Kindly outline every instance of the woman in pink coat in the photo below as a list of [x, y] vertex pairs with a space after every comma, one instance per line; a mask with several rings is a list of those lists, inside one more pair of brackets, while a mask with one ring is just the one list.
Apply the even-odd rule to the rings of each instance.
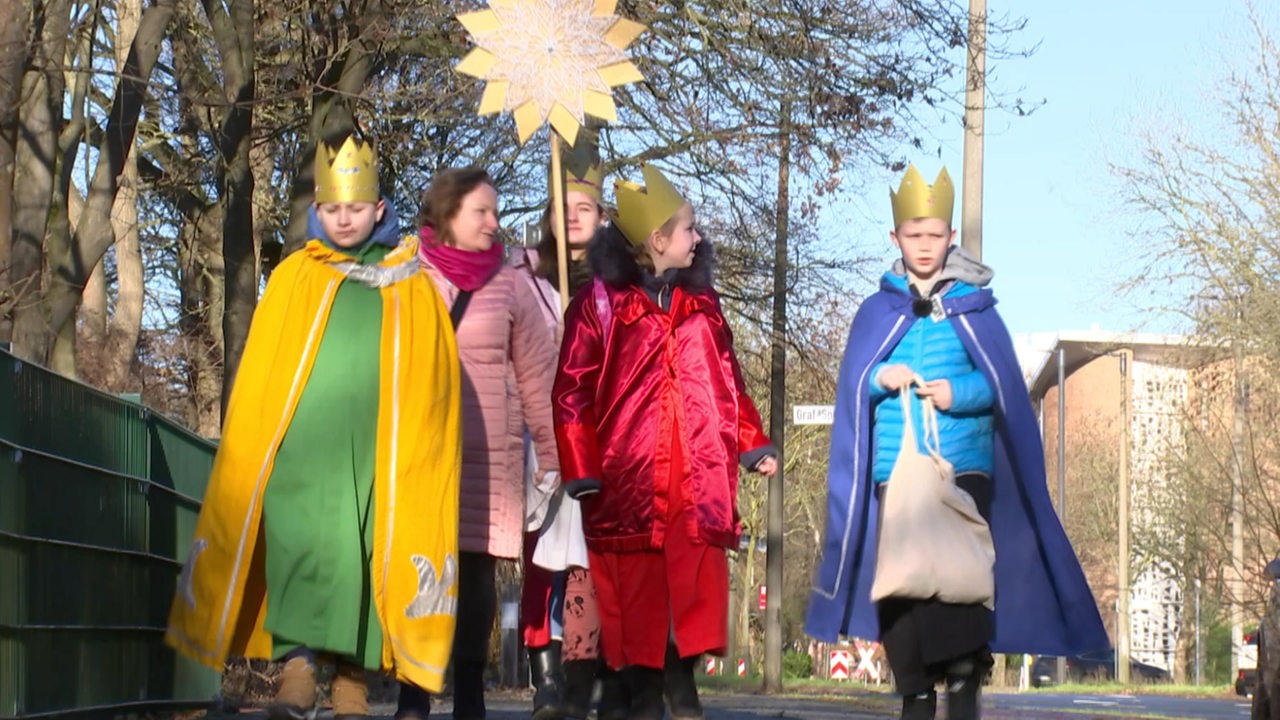
[[[418, 219], [422, 239], [420, 261], [451, 310], [461, 362], [463, 446], [459, 520], [458, 623], [453, 652], [455, 720], [481, 720], [485, 717], [484, 680], [490, 633], [496, 613], [495, 569], [497, 560], [520, 558], [525, 527], [524, 428], [528, 427], [537, 447], [542, 487], [553, 491], [560, 481], [550, 402], [557, 354], [535, 295], [516, 269], [504, 265], [502, 245], [498, 241], [497, 193], [486, 171], [476, 168], [446, 170], [437, 175], [424, 195]], [[427, 718], [428, 699], [423, 691], [403, 684], [397, 719]]]

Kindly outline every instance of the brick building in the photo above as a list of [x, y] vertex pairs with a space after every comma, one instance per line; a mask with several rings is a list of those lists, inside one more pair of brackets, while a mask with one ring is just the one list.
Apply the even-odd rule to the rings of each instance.
[[[1195, 409], [1196, 387], [1206, 365], [1218, 364], [1213, 350], [1191, 345], [1185, 337], [1140, 333], [1111, 333], [1092, 331], [1020, 337], [1019, 352], [1031, 397], [1040, 417], [1049, 488], [1061, 515], [1061, 488], [1065, 488], [1066, 512], [1062, 519], [1075, 545], [1113, 642], [1118, 618], [1117, 559], [1119, 467], [1123, 402], [1128, 401], [1130, 417], [1129, 473], [1131, 529], [1157, 522], [1144, 499], [1169, 476], [1163, 463], [1180, 448], [1187, 413]], [[1133, 659], [1173, 671], [1179, 644], [1183, 592], [1170, 571], [1133, 554], [1130, 564], [1130, 646]], [[1059, 476], [1059, 403], [1065, 403], [1065, 460], [1063, 476]], [[1133, 353], [1126, 379], [1121, 371], [1123, 351]], [[1059, 388], [1059, 362], [1064, 381]]]

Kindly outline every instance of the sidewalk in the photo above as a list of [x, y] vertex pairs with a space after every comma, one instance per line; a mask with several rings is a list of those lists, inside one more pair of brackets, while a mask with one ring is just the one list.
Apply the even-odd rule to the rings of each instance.
[[[850, 692], [835, 696], [770, 696], [759, 694], [703, 694], [707, 720], [775, 720], [782, 718], [801, 720], [882, 720], [898, 717], [899, 699], [895, 695], [870, 692]], [[488, 696], [488, 720], [528, 720], [531, 707], [531, 694], [497, 690]], [[988, 706], [983, 713], [984, 720], [1090, 720], [1095, 717], [1115, 720], [1118, 715], [1069, 712], [1042, 712], [1023, 709], [1001, 709]], [[208, 720], [265, 720], [266, 714], [259, 710], [247, 710], [239, 714], [224, 713], [203, 715]], [[392, 720], [395, 705], [381, 704], [371, 708], [374, 720]], [[432, 709], [432, 717], [444, 720], [451, 717], [451, 704], [447, 698], [438, 702]], [[319, 718], [332, 718], [332, 713], [327, 710], [320, 712]], [[946, 718], [945, 709], [940, 702], [938, 718]], [[181, 720], [193, 720], [200, 715], [183, 714]]]

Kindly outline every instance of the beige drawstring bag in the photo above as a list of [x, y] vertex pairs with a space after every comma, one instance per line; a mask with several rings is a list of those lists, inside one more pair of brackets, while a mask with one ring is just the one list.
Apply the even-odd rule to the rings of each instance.
[[[994, 609], [994, 547], [989, 525], [981, 516], [972, 497], [955, 485], [954, 467], [940, 455], [937, 414], [931, 398], [923, 398], [922, 426], [926, 453], [920, 453], [911, 416], [910, 385], [899, 390], [903, 411], [903, 434], [901, 448], [885, 491], [878, 539], [876, 572], [871, 592], [873, 602], [890, 597], [934, 599], [957, 604], [981, 603]], [[923, 379], [917, 375], [912, 383], [923, 385]]]

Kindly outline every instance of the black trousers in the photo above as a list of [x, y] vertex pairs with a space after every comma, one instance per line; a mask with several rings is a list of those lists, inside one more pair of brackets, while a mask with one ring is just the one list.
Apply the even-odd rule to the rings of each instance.
[[[899, 694], [912, 695], [928, 691], [946, 676], [948, 667], [965, 659], [974, 661], [978, 672], [985, 674], [992, 664], [989, 643], [994, 634], [993, 613], [981, 604], [956, 604], [933, 600], [890, 597], [877, 603], [882, 642]], [[989, 523], [993, 492], [992, 481], [987, 475], [980, 473], [964, 473], [956, 477], [956, 485], [973, 497], [980, 513]], [[883, 485], [876, 491], [883, 493]]]
[[484, 663], [488, 661], [490, 636], [497, 610], [496, 577], [497, 557], [483, 553], [460, 552], [458, 571], [457, 623], [452, 656], [455, 661]]
[[[460, 686], [465, 685], [473, 690], [478, 687], [483, 702], [483, 672], [488, 659], [490, 634], [497, 610], [496, 583], [496, 557], [484, 553], [460, 552], [458, 563], [458, 580], [457, 625], [452, 653], [455, 684], [455, 697]], [[412, 711], [423, 718], [427, 717], [430, 707], [430, 696], [427, 692], [403, 681], [400, 685], [400, 700], [398, 713]], [[459, 672], [464, 676], [459, 684]]]

